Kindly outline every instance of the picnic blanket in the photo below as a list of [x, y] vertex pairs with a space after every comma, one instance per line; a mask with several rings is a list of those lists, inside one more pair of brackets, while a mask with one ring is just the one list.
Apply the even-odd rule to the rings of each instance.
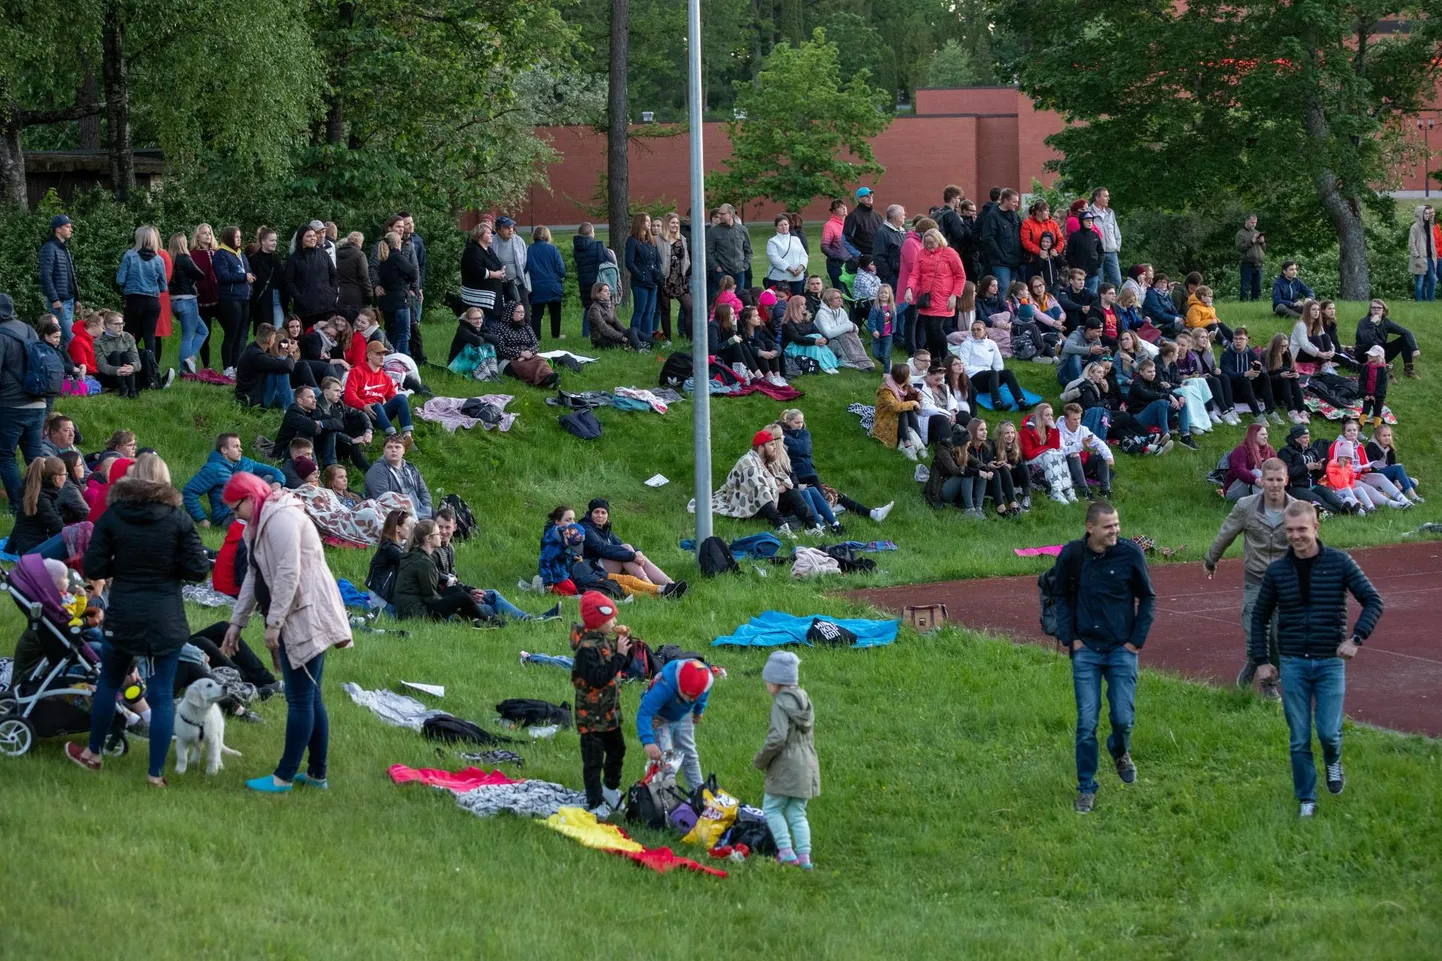
[[[980, 392], [976, 398], [977, 405], [988, 410], [994, 410], [992, 398], [993, 394], [989, 392]], [[1024, 402], [1027, 407], [1034, 406], [1042, 402], [1042, 396], [1033, 392], [1023, 389]], [[1008, 404], [1012, 401], [1009, 389], [1004, 389], [1003, 394]]]
[[[504, 433], [510, 430], [518, 415], [514, 413], [505, 412], [506, 406], [514, 399], [513, 395], [487, 394], [475, 398], [433, 397], [415, 411], [416, 416], [424, 420], [441, 424], [449, 432], [454, 433], [458, 428], [471, 429], [478, 425], [488, 430], [497, 428]], [[493, 406], [503, 411], [499, 425], [487, 424], [478, 418], [467, 416], [460, 409], [471, 398]]]
[[766, 611], [737, 628], [733, 634], [719, 637], [712, 642], [712, 646], [768, 647], [795, 644], [813, 646], [806, 636], [812, 621], [818, 618], [833, 622], [853, 632], [857, 637], [854, 648], [866, 648], [891, 644], [897, 637], [899, 620], [848, 619], [834, 618], [819, 614], [797, 616], [775, 611]]
[[592, 813], [577, 807], [564, 807], [543, 822], [545, 826], [587, 847], [612, 853], [629, 859], [658, 873], [664, 873], [677, 867], [725, 878], [726, 872], [674, 854], [670, 848], [650, 849], [632, 839], [618, 826], [597, 821]]

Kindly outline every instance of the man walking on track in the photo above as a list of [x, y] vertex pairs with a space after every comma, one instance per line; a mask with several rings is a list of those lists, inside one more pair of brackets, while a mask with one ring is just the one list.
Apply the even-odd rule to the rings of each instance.
[[[1244, 633], [1244, 666], [1237, 678], [1238, 687], [1250, 687], [1257, 668], [1246, 649], [1250, 642], [1252, 615], [1262, 580], [1269, 565], [1287, 554], [1288, 542], [1283, 522], [1285, 508], [1300, 501], [1286, 493], [1288, 474], [1286, 463], [1276, 458], [1270, 458], [1261, 465], [1262, 493], [1243, 497], [1234, 505], [1203, 560], [1208, 579], [1212, 578], [1221, 557], [1239, 534], [1244, 535], [1244, 587], [1241, 619]], [[1274, 668], [1278, 665], [1276, 629], [1277, 622], [1274, 616], [1267, 625], [1268, 661]], [[1262, 683], [1262, 696], [1275, 700], [1281, 697], [1277, 682], [1274, 678]]]
[[[1279, 612], [1277, 634], [1284, 710], [1290, 733], [1290, 751], [1294, 788], [1302, 818], [1316, 814], [1316, 771], [1310, 733], [1314, 720], [1322, 747], [1328, 792], [1340, 796], [1344, 787], [1341, 750], [1345, 665], [1375, 628], [1383, 607], [1382, 598], [1354, 560], [1343, 551], [1326, 547], [1317, 539], [1318, 517], [1312, 504], [1296, 501], [1284, 511], [1285, 531], [1290, 548], [1286, 556], [1269, 565], [1261, 582], [1252, 617], [1250, 651], [1257, 678], [1265, 683], [1279, 671], [1268, 662], [1267, 628], [1274, 611]], [[1346, 633], [1346, 599], [1349, 592], [1363, 607], [1349, 638]]]
[[1129, 738], [1133, 726], [1138, 657], [1154, 617], [1155, 597], [1142, 550], [1130, 541], [1118, 541], [1120, 526], [1116, 508], [1102, 500], [1090, 504], [1085, 519], [1086, 537], [1066, 544], [1056, 562], [1055, 601], [1059, 640], [1070, 649], [1077, 711], [1075, 746], [1078, 786], [1075, 808], [1078, 813], [1089, 813], [1094, 806], [1097, 787], [1095, 776], [1099, 756], [1097, 736], [1102, 680], [1106, 679], [1111, 732], [1106, 743], [1122, 783], [1134, 783], [1138, 771], [1129, 754]]

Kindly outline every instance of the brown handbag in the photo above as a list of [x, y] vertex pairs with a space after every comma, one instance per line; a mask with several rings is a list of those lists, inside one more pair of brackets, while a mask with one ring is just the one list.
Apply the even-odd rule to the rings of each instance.
[[938, 629], [946, 624], [948, 617], [947, 605], [938, 603], [923, 605], [909, 605], [904, 608], [902, 616], [903, 621], [923, 633]]
[[540, 384], [552, 375], [552, 369], [545, 359], [537, 355], [524, 359], [517, 358], [509, 362], [510, 370], [521, 380], [534, 386]]

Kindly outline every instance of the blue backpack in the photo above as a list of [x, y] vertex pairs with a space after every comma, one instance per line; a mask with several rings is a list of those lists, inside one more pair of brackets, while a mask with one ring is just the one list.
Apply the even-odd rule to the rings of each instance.
[[781, 542], [775, 535], [768, 532], [764, 532], [742, 537], [731, 542], [730, 549], [733, 555], [738, 558], [742, 557], [764, 559], [775, 556], [781, 550]]
[[26, 345], [26, 370], [23, 380], [23, 387], [28, 394], [39, 397], [48, 397], [57, 396], [61, 393], [64, 377], [64, 364], [58, 351], [44, 340], [37, 340]]

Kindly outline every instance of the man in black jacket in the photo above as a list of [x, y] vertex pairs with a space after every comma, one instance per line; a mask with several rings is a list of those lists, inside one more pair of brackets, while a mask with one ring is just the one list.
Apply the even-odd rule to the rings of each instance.
[[1075, 739], [1078, 791], [1075, 808], [1078, 813], [1090, 813], [1095, 802], [1098, 753], [1097, 731], [1103, 678], [1107, 682], [1111, 730], [1106, 744], [1123, 783], [1134, 783], [1138, 772], [1129, 754], [1129, 740], [1135, 717], [1134, 703], [1139, 652], [1144, 645], [1154, 616], [1155, 598], [1143, 552], [1133, 542], [1119, 540], [1120, 523], [1115, 507], [1101, 499], [1089, 505], [1086, 516], [1086, 537], [1066, 544], [1056, 562], [1056, 613], [1060, 642], [1070, 649], [1078, 719]]
[[860, 187], [856, 193], [857, 206], [846, 217], [843, 228], [843, 237], [861, 254], [874, 256], [874, 242], [877, 231], [881, 229], [883, 218], [874, 208], [874, 194], [870, 187]]
[[1333, 491], [1320, 482], [1325, 472], [1326, 458], [1312, 449], [1309, 425], [1297, 424], [1290, 429], [1285, 446], [1278, 450], [1278, 456], [1287, 467], [1287, 493], [1294, 498], [1315, 504], [1335, 514], [1345, 513], [1346, 509]]
[[998, 281], [1000, 291], [1004, 294], [1008, 289], [1014, 277], [1020, 279], [1018, 275], [1023, 261], [1023, 250], [1020, 237], [1021, 219], [1016, 209], [1020, 195], [1013, 189], [1007, 188], [1001, 191], [996, 209], [986, 218], [982, 231], [982, 250], [986, 268]]
[[[1274, 610], [1278, 615], [1277, 635], [1284, 710], [1290, 733], [1290, 750], [1295, 796], [1300, 803], [1300, 817], [1314, 816], [1316, 807], [1316, 769], [1310, 738], [1314, 718], [1326, 768], [1326, 784], [1330, 794], [1341, 795], [1345, 782], [1341, 759], [1345, 665], [1374, 630], [1383, 608], [1382, 598], [1351, 556], [1339, 550], [1327, 548], [1317, 539], [1318, 519], [1314, 506], [1297, 501], [1286, 508], [1283, 520], [1290, 549], [1287, 556], [1268, 565], [1252, 615], [1250, 653], [1259, 680], [1265, 682], [1279, 673], [1268, 661], [1267, 632]], [[1346, 600], [1349, 592], [1363, 608], [1348, 638]]]
[[906, 210], [901, 204], [893, 204], [887, 208], [885, 220], [875, 235], [873, 243], [873, 258], [881, 283], [890, 285], [894, 292], [898, 282], [902, 246], [906, 237]]
[[39, 254], [39, 281], [43, 298], [49, 311], [55, 315], [62, 329], [62, 349], [71, 340], [75, 303], [78, 296], [78, 284], [72, 253], [68, 243], [73, 231], [73, 224], [66, 214], [56, 214], [50, 221], [51, 234], [41, 247]]
[[[339, 416], [325, 417], [318, 411], [318, 396], [313, 388], [303, 386], [295, 391], [294, 402], [287, 408], [274, 443], [274, 449], [277, 454], [288, 451], [292, 441], [298, 437], [308, 440], [319, 457], [320, 467], [326, 467], [337, 462], [337, 442], [345, 428], [345, 423]], [[292, 461], [295, 455], [292, 451], [290, 455]]]
[[[583, 314], [588, 310], [592, 302], [591, 290], [597, 280], [600, 265], [610, 259], [606, 246], [594, 237], [594, 227], [590, 222], [580, 224], [577, 234], [573, 238], [573, 257], [577, 271], [580, 301]], [[613, 291], [613, 297], [619, 293]]]
[[19, 514], [23, 490], [22, 478], [15, 459], [17, 447], [26, 463], [41, 455], [44, 420], [47, 412], [44, 398], [31, 395], [24, 387], [29, 345], [39, 339], [33, 328], [16, 318], [12, 297], [0, 292], [0, 478], [3, 482], [10, 512]]

